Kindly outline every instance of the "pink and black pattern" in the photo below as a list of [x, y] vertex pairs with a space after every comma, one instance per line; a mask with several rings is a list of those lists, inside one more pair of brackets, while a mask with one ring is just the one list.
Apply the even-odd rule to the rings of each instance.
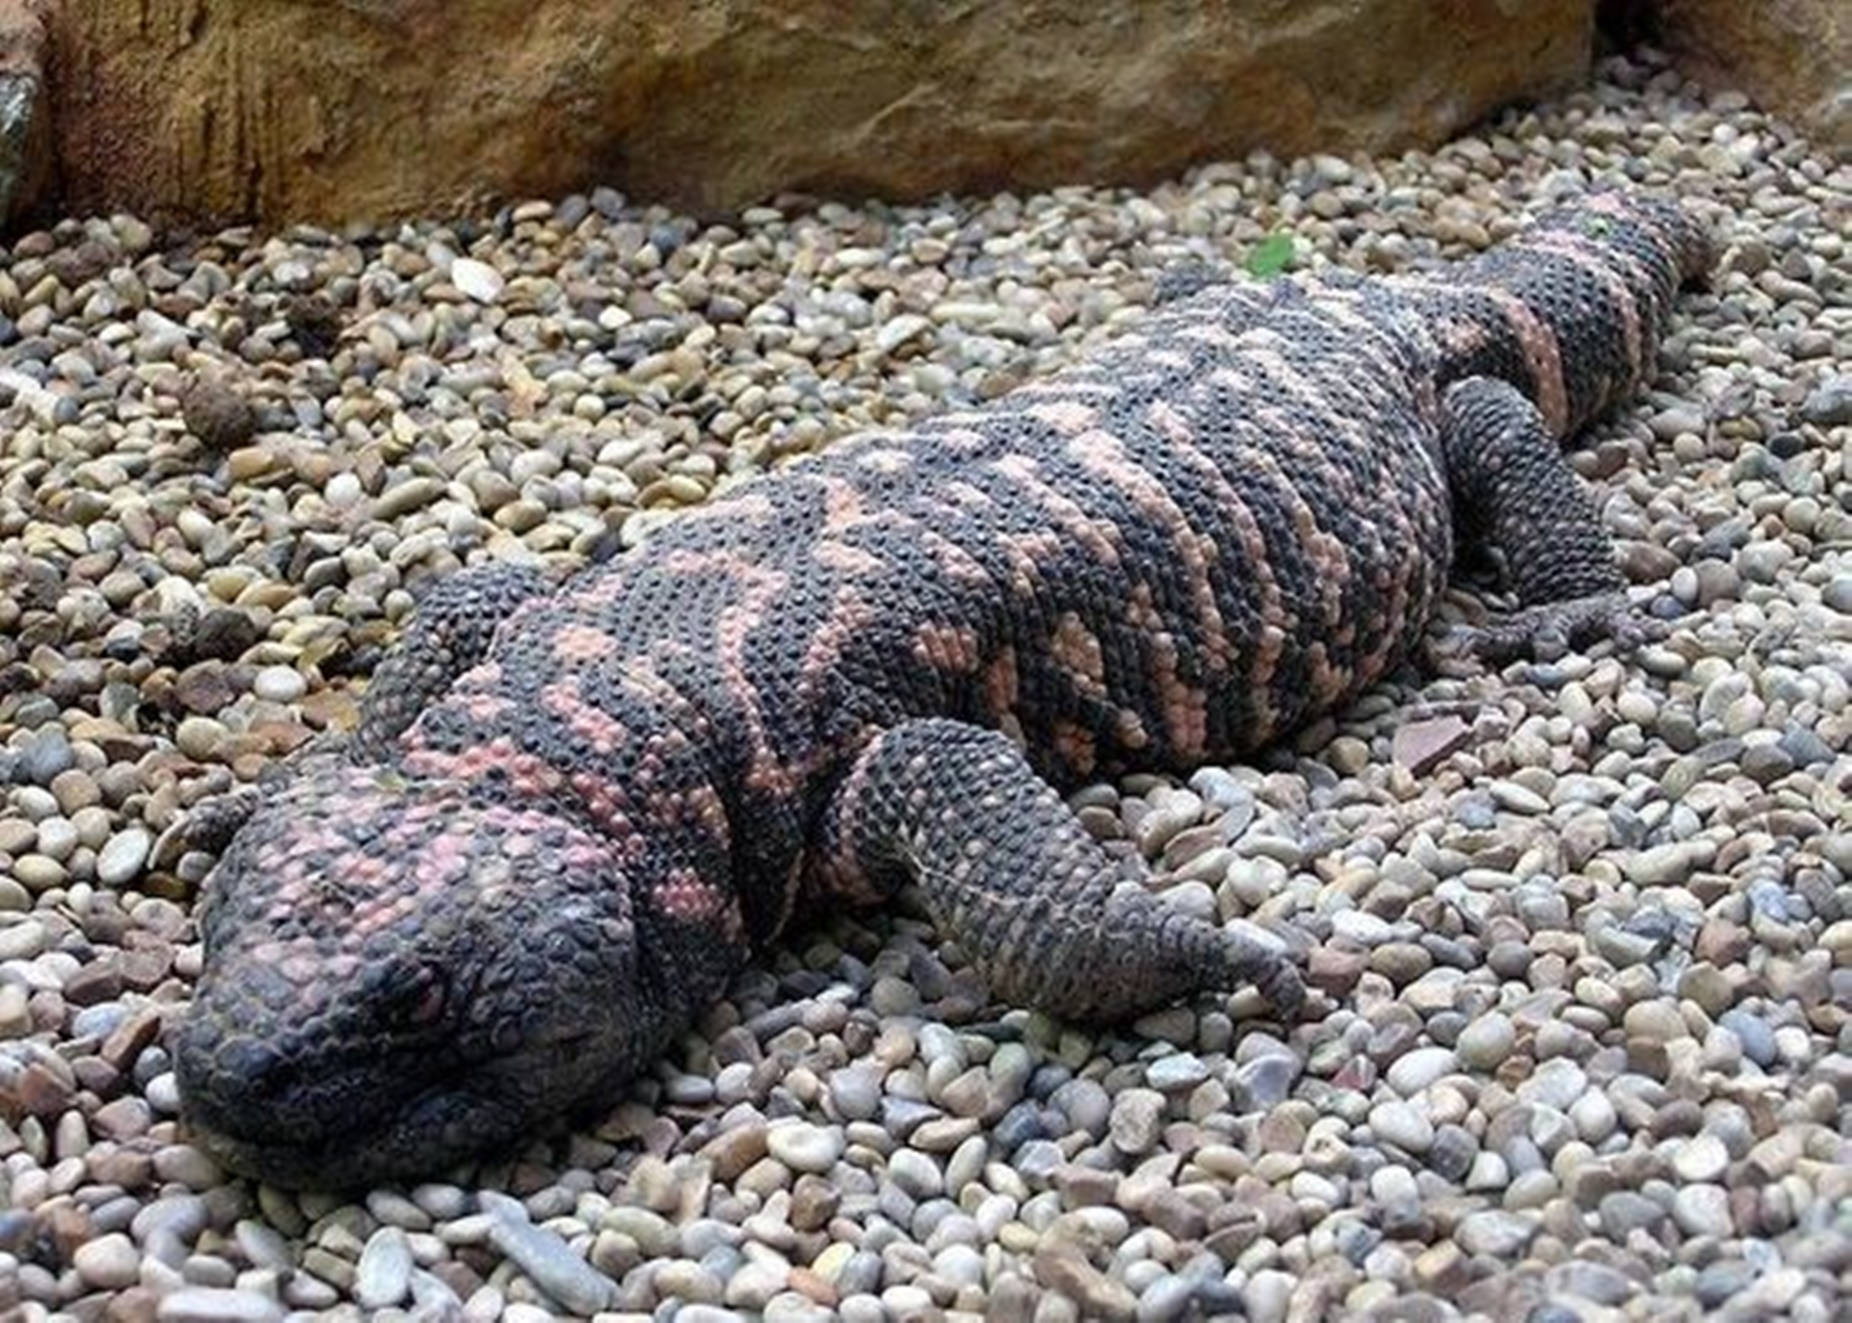
[[815, 460], [745, 484], [555, 591], [532, 571], [480, 566], [439, 587], [368, 693], [364, 725], [345, 748], [315, 753], [213, 820], [231, 837], [205, 901], [206, 970], [176, 1052], [188, 1118], [229, 1165], [281, 1182], [335, 1184], [429, 1171], [611, 1093], [652, 1059], [786, 923], [802, 900], [873, 902], [909, 880], [1000, 996], [1071, 1016], [1121, 1018], [1198, 990], [1256, 984], [1283, 1014], [1301, 1002], [1299, 975], [1286, 953], [1164, 906], [1088, 837], [1058, 792], [1127, 769], [1181, 770], [1248, 752], [1348, 701], [1408, 654], [1429, 625], [1460, 538], [1509, 548], [1524, 612], [1476, 641], [1492, 653], [1616, 632], [1629, 619], [1608, 543], [1559, 456], [1559, 442], [1635, 387], [1648, 371], [1679, 280], [1703, 271], [1707, 245], [1675, 205], [1607, 194], [1545, 219], [1507, 246], [1438, 276], [1218, 285], [1168, 304], [1094, 358], [984, 408], [842, 442]]

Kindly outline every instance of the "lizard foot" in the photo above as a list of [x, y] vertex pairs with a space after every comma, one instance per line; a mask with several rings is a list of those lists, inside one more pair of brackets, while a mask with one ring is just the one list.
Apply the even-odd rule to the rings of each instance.
[[1247, 924], [1238, 922], [1233, 926], [1222, 930], [1223, 957], [1228, 972], [1220, 981], [1224, 987], [1249, 986], [1262, 998], [1280, 1020], [1290, 1023], [1301, 1017], [1306, 1009], [1307, 986], [1297, 962], [1289, 950], [1282, 948], [1278, 938], [1264, 935]]
[[197, 803], [159, 834], [150, 851], [149, 865], [157, 869], [173, 868], [183, 854], [194, 852], [220, 854], [241, 826], [256, 810], [263, 797], [263, 787], [251, 783]]
[[311, 764], [344, 757], [350, 746], [350, 737], [344, 732], [329, 730], [321, 731], [280, 761], [265, 768], [256, 780], [200, 800], [160, 833], [150, 850], [149, 865], [155, 869], [171, 869], [183, 854], [195, 852], [216, 855], [223, 852], [239, 829], [257, 811], [267, 795]]
[[1627, 654], [1666, 636], [1666, 623], [1640, 613], [1624, 591], [1613, 591], [1563, 601], [1542, 603], [1499, 616], [1482, 625], [1453, 627], [1430, 648], [1430, 658], [1441, 671], [1456, 671], [1460, 662], [1471, 658], [1483, 664], [1500, 665], [1516, 660], [1554, 661], [1573, 650], [1604, 639], [1613, 641], [1619, 650]]
[[1285, 957], [1279, 957], [1276, 962], [1258, 972], [1254, 985], [1281, 1020], [1290, 1022], [1299, 1019], [1314, 1008], [1308, 1004], [1307, 991], [1303, 977], [1295, 964]]

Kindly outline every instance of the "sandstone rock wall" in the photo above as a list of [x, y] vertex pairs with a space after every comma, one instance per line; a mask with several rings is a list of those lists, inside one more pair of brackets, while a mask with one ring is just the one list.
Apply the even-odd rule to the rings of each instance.
[[45, 69], [48, 34], [43, 18], [44, 0], [0, 0], [0, 223], [14, 212], [18, 204], [44, 195], [52, 156], [46, 101]]
[[1669, 49], [1693, 72], [1710, 84], [1744, 91], [1763, 108], [1790, 118], [1821, 142], [1852, 152], [1852, 0], [1656, 0], [1655, 24]]
[[285, 221], [366, 218], [614, 184], [639, 197], [712, 212], [789, 189], [906, 199], [948, 190], [1158, 179], [1197, 160], [1237, 155], [1261, 145], [1283, 154], [1431, 144], [1502, 104], [1574, 84], [1587, 71], [1593, 19], [1588, 0], [686, 0], [57, 0], [51, 14], [50, 96], [59, 209], [78, 213], [126, 208], [161, 219]]

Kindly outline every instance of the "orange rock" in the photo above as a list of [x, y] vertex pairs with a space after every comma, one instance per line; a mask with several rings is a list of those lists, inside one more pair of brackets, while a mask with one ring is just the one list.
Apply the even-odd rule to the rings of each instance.
[[1659, 0], [1657, 18], [1663, 43], [1679, 57], [1682, 65], [1712, 87], [1742, 91], [1766, 109], [1789, 118], [1828, 146], [1852, 150], [1852, 12], [1842, 0], [1772, 0], [1746, 5], [1735, 0]]
[[1263, 146], [1277, 153], [1376, 151], [1436, 143], [1501, 104], [1579, 82], [1590, 64], [1591, 3], [1511, 4], [1496, 0], [1283, 0], [1235, 5], [1152, 5], [1133, 0], [1041, 0], [979, 5], [844, 5], [828, 0], [742, 0], [695, 6], [623, 0], [62, 0], [48, 15], [55, 55], [50, 103], [63, 210], [84, 213], [129, 209], [150, 219], [339, 221], [570, 192], [602, 183], [699, 211], [732, 208], [786, 189], [912, 199], [944, 190], [1041, 187], [1066, 182], [1148, 182]]

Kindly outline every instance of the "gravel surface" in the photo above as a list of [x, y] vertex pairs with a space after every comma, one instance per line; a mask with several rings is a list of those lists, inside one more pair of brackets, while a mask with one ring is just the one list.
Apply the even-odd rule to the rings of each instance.
[[[710, 227], [606, 193], [517, 206], [486, 224], [165, 240], [131, 217], [68, 223], [18, 241], [0, 269], [0, 1306], [26, 1319], [260, 1320], [305, 1315], [528, 1320], [572, 1312], [679, 1322], [976, 1319], [1523, 1320], [1844, 1318], [1852, 1275], [1852, 707], [1852, 174], [1734, 96], [1704, 99], [1645, 57], [1608, 63], [1593, 88], [1425, 155], [1220, 164], [1144, 194], [1084, 188], [911, 208], [780, 203]], [[564, 558], [637, 537], [728, 480], [851, 430], [1002, 392], [1142, 313], [1162, 272], [1182, 261], [1242, 262], [1270, 232], [1291, 232], [1297, 264], [1404, 270], [1498, 240], [1526, 209], [1619, 175], [1708, 200], [1726, 241], [1712, 291], [1687, 298], [1652, 392], [1575, 456], [1670, 636], [1631, 660], [1593, 654], [1444, 679], [1410, 673], [1253, 765], [1091, 787], [1076, 797], [1095, 832], [1153, 860], [1177, 905], [1294, 928], [1337, 1011], [1280, 1039], [1245, 1024], [1253, 998], [1206, 998], [1099, 1036], [986, 1003], [968, 968], [907, 913], [842, 916], [796, 934], [598, 1126], [411, 1189], [303, 1196], [228, 1179], [180, 1133], [164, 1034], [184, 1007], [201, 959], [189, 910], [206, 858], [150, 867], [151, 845], [182, 811], [353, 712], [353, 692], [428, 581], [484, 554]]]

